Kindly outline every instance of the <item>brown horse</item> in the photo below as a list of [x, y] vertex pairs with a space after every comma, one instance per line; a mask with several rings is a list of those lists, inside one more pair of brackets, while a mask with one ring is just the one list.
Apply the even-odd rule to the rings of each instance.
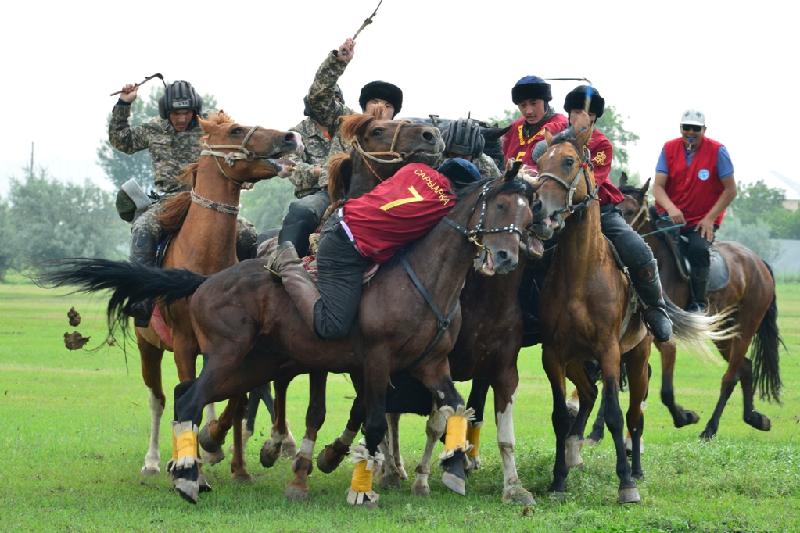
[[[777, 309], [774, 277], [768, 264], [752, 251], [736, 242], [723, 241], [714, 243], [714, 247], [725, 261], [729, 274], [729, 283], [708, 293], [710, 312], [718, 312], [724, 309], [735, 308], [736, 312], [732, 319], [740, 334], [736, 338], [716, 341], [717, 349], [729, 364], [722, 378], [720, 395], [713, 413], [700, 437], [708, 440], [716, 435], [722, 411], [737, 382], [741, 382], [743, 397], [743, 420], [749, 425], [764, 432], [771, 428], [770, 419], [755, 410], [753, 404], [755, 391], [758, 387], [761, 399], [779, 401], [781, 382], [779, 370], [779, 348], [782, 343], [777, 323]], [[685, 305], [689, 299], [689, 283], [678, 269], [675, 258], [660, 232], [656, 233], [649, 217], [647, 195], [650, 179], [640, 188], [628, 185], [626, 179], [620, 181], [620, 187], [626, 198], [619, 206], [627, 220], [639, 233], [643, 234], [657, 259], [664, 290], [677, 305]], [[661, 355], [662, 367], [661, 399], [671, 413], [676, 428], [699, 422], [698, 414], [675, 403], [673, 388], [673, 376], [676, 358], [676, 347], [674, 342], [655, 343]], [[751, 347], [750, 360], [745, 356]]]
[[[516, 267], [522, 229], [530, 224], [529, 188], [519, 180], [502, 178], [491, 182], [482, 182], [465, 192], [450, 214], [427, 235], [396, 260], [384, 265], [365, 290], [357, 327], [342, 341], [322, 341], [312, 336], [279, 282], [270, 275], [263, 260], [248, 260], [208, 278], [183, 270], [161, 270], [102, 260], [72, 260], [51, 277], [86, 288], [114, 287], [113, 301], [119, 310], [130, 303], [131, 287], [136, 287], [134, 301], [159, 296], [169, 303], [193, 294], [189, 304], [193, 327], [207, 362], [196, 381], [178, 384], [175, 391], [176, 400], [174, 432], [178, 458], [173, 471], [177, 491], [193, 503], [198, 496], [197, 428], [204, 404], [234, 397], [278, 375], [280, 366], [289, 358], [308, 370], [346, 372], [360, 376], [359, 391], [363, 396], [367, 414], [365, 425], [366, 449], [353, 451], [357, 462], [348, 503], [372, 505], [378, 500], [370, 482], [378, 447], [386, 428], [384, 399], [391, 374], [405, 368], [434, 394], [447, 427], [447, 448], [454, 461], [465, 461], [467, 413], [450, 377], [447, 355], [452, 349], [460, 324], [459, 294], [473, 259], [475, 243], [487, 251], [487, 262], [479, 266], [486, 274], [510, 272]], [[429, 293], [424, 298], [417, 282]], [[420, 320], [433, 314], [437, 320]], [[393, 306], [384, 305], [391, 298]]]
[[[534, 232], [543, 238], [550, 238], [557, 232], [558, 239], [552, 263], [547, 273], [540, 295], [540, 317], [543, 341], [542, 363], [551, 385], [553, 404], [552, 422], [556, 436], [556, 450], [551, 491], [557, 494], [565, 493], [568, 467], [580, 463], [579, 452], [581, 435], [596, 398], [597, 390], [584, 371], [584, 362], [593, 360], [599, 362], [602, 372], [606, 423], [613, 437], [616, 451], [616, 471], [620, 481], [618, 497], [621, 504], [639, 502], [640, 498], [634, 478], [643, 476], [640, 459], [640, 439], [644, 425], [641, 403], [647, 393], [648, 381], [647, 363], [651, 339], [636, 308], [636, 297], [627, 275], [618, 267], [600, 226], [600, 209], [586, 145], [592, 130], [588, 130], [575, 136], [563, 133], [556, 137], [546, 135], [547, 149], [537, 162], [539, 172], [534, 207]], [[711, 332], [721, 319], [693, 316], [667, 302], [668, 314], [673, 322], [676, 337], [697, 340], [707, 335], [719, 338], [723, 335]], [[619, 401], [620, 364], [625, 361], [630, 389], [630, 404], [627, 414], [627, 425], [632, 437], [632, 465], [627, 461], [623, 436], [623, 419]], [[576, 418], [571, 420], [565, 401], [565, 376], [574, 382], [580, 396], [580, 407]]]
[[[293, 133], [239, 125], [221, 111], [207, 119], [198, 118], [206, 135], [207, 150], [220, 150], [219, 155], [206, 154], [184, 172], [183, 179], [193, 191], [180, 193], [164, 202], [159, 218], [166, 231], [175, 233], [166, 252], [163, 265], [166, 269], [180, 267], [203, 274], [211, 274], [236, 263], [236, 214], [238, 210], [240, 192], [243, 184], [273, 177], [283, 170], [277, 158], [302, 146], [298, 135]], [[136, 328], [136, 340], [141, 355], [142, 377], [150, 392], [151, 433], [142, 473], [151, 474], [160, 472], [159, 435], [160, 420], [166, 403], [162, 385], [161, 364], [164, 349], [173, 351], [180, 382], [190, 381], [196, 377], [196, 359], [199, 352], [196, 338], [191, 328], [186, 301], [168, 307], [159, 304], [159, 310], [171, 332], [172, 342], [163, 341], [152, 327]], [[234, 477], [248, 479], [240, 449], [231, 464]], [[231, 154], [226, 162], [219, 162], [226, 154]]]

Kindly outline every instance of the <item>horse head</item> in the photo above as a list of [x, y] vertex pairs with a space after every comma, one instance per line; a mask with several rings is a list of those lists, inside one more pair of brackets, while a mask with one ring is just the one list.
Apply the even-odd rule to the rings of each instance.
[[505, 274], [514, 270], [519, 262], [519, 249], [524, 249], [529, 256], [541, 257], [543, 248], [540, 240], [531, 237], [526, 232], [532, 221], [531, 203], [532, 195], [531, 185], [516, 177], [517, 166], [502, 178], [489, 182], [485, 181], [475, 184], [475, 190], [470, 193], [465, 193], [459, 201], [459, 205], [472, 207], [472, 212], [462, 233], [479, 248], [474, 263], [474, 268], [483, 275]]
[[575, 212], [585, 209], [590, 201], [596, 198], [596, 189], [587, 146], [591, 133], [590, 129], [575, 135], [571, 130], [567, 130], [553, 137], [549, 132], [545, 131], [546, 151], [536, 160], [539, 173], [535, 185], [536, 196], [533, 206], [533, 232], [541, 239], [548, 239], [563, 228], [567, 219]]
[[651, 179], [648, 179], [642, 187], [638, 187], [628, 184], [627, 176], [623, 171], [620, 181], [620, 190], [625, 197], [617, 206], [622, 213], [625, 220], [635, 228], [644, 220], [646, 220], [648, 206], [647, 193]]
[[208, 119], [199, 118], [200, 125], [206, 134], [203, 138], [201, 156], [212, 157], [223, 176], [240, 185], [276, 176], [287, 176], [291, 171], [291, 165], [280, 158], [295, 152], [303, 151], [302, 141], [298, 133], [266, 129], [259, 126], [244, 126], [234, 122], [224, 111], [210, 115]]
[[330, 162], [328, 176], [329, 180], [328, 189], [332, 203], [345, 197], [354, 198], [372, 189], [378, 183], [393, 175], [400, 167], [412, 162], [419, 162], [435, 166], [444, 150], [444, 145], [439, 130], [434, 126], [397, 120], [381, 120], [366, 114], [353, 114], [343, 118], [340, 125], [340, 130], [343, 140], [351, 146], [350, 155], [337, 157]]

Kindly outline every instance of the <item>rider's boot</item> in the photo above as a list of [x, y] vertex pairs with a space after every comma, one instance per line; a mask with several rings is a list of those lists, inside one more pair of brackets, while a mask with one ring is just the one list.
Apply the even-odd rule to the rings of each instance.
[[645, 305], [643, 316], [645, 322], [657, 341], [662, 342], [669, 340], [672, 335], [672, 323], [667, 314], [665, 302], [662, 295], [662, 289], [658, 273], [656, 260], [652, 260], [637, 268], [631, 270], [632, 280], [638, 295]]
[[[154, 234], [147, 225], [141, 225], [133, 224], [130, 260], [130, 262], [145, 266], [155, 266], [156, 258], [156, 250], [158, 242], [158, 236]], [[136, 327], [147, 327], [153, 310], [153, 300], [146, 300], [141, 302], [137, 302], [130, 306], [129, 315], [133, 317]]]
[[691, 271], [690, 280], [692, 291], [692, 301], [687, 307], [687, 311], [705, 314], [707, 308], [706, 297], [709, 273], [709, 267], [697, 267], [693, 266]]
[[280, 276], [284, 288], [295, 304], [303, 320], [312, 331], [316, 332], [314, 324], [314, 308], [317, 301], [320, 297], [317, 287], [303, 266], [301, 261], [293, 244], [287, 241], [279, 244], [275, 257], [270, 268], [273, 273]]

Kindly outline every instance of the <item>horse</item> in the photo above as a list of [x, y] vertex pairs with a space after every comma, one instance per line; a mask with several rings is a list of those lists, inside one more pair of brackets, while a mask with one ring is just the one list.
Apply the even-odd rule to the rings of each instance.
[[[236, 216], [242, 184], [273, 177], [286, 172], [278, 158], [301, 147], [301, 141], [295, 133], [239, 125], [221, 111], [207, 118], [197, 117], [206, 135], [206, 147], [198, 162], [188, 167], [181, 176], [185, 184], [192, 187], [191, 192], [182, 192], [165, 201], [161, 206], [159, 220], [165, 231], [174, 233], [162, 262], [165, 268], [183, 267], [205, 275], [216, 272], [236, 263]], [[147, 328], [136, 328], [135, 336], [141, 358], [142, 376], [150, 392], [151, 429], [148, 448], [141, 471], [144, 475], [160, 473], [159, 430], [166, 399], [162, 387], [161, 364], [164, 349], [173, 351], [180, 383], [196, 378], [197, 342], [191, 328], [185, 303], [179, 303], [169, 308], [159, 305], [158, 312], [171, 333], [161, 337], [154, 328], [155, 318]], [[231, 468], [236, 479], [248, 479], [240, 447], [232, 459]], [[223, 165], [218, 160], [228, 156]]]
[[[636, 307], [636, 296], [629, 278], [616, 263], [612, 250], [601, 232], [599, 203], [586, 145], [592, 131], [588, 129], [575, 135], [564, 132], [555, 137], [546, 132], [547, 149], [537, 162], [539, 173], [535, 187], [532, 230], [542, 241], [557, 235], [557, 246], [540, 293], [540, 315], [542, 339], [542, 364], [551, 386], [553, 404], [552, 421], [556, 439], [555, 458], [550, 491], [557, 495], [565, 494], [568, 469], [581, 463], [579, 451], [584, 427], [597, 395], [597, 389], [584, 370], [584, 361], [598, 361], [602, 371], [606, 423], [613, 437], [616, 454], [616, 472], [619, 478], [618, 502], [637, 503], [640, 497], [634, 478], [641, 478], [640, 438], [645, 426], [640, 404], [647, 394], [648, 380], [647, 363], [649, 356], [651, 338]], [[667, 310], [678, 338], [697, 341], [707, 336], [718, 339], [733, 336], [731, 331], [717, 332], [725, 317], [701, 317], [684, 312], [667, 300]], [[623, 419], [618, 397], [621, 361], [626, 364], [630, 393], [630, 403], [626, 418], [632, 441], [631, 464], [627, 460], [623, 435]], [[565, 377], [569, 377], [578, 389], [580, 405], [576, 418], [570, 418], [565, 400]]]
[[[344, 340], [322, 341], [311, 335], [288, 296], [266, 268], [266, 260], [248, 260], [209, 277], [182, 270], [162, 270], [106, 260], [72, 260], [48, 275], [50, 280], [79, 285], [85, 290], [101, 286], [115, 289], [110, 302], [120, 314], [125, 306], [145, 298], [159, 297], [168, 304], [192, 295], [189, 305], [194, 331], [207, 361], [197, 380], [176, 385], [174, 433], [178, 457], [173, 470], [176, 490], [187, 500], [196, 504], [198, 493], [197, 424], [201, 421], [203, 404], [237, 396], [274, 376], [287, 358], [310, 370], [348, 372], [361, 378], [354, 381], [364, 398], [366, 447], [352, 451], [357, 462], [347, 500], [349, 504], [374, 506], [379, 496], [372, 489], [371, 474], [379, 458], [375, 456], [386, 429], [384, 400], [391, 373], [405, 368], [434, 394], [447, 429], [447, 451], [453, 461], [465, 461], [467, 411], [450, 377], [447, 355], [452, 349], [461, 323], [459, 294], [472, 262], [476, 243], [487, 253], [480, 269], [487, 274], [505, 274], [517, 267], [521, 231], [531, 220], [529, 185], [509, 175], [490, 182], [485, 180], [468, 189], [447, 217], [399, 257], [382, 267], [363, 293], [358, 325]], [[419, 320], [432, 313], [438, 320]], [[393, 306], [383, 305], [390, 296]], [[426, 260], [435, 255], [436, 262]]]
[[[712, 415], [700, 435], [701, 439], [711, 439], [716, 435], [723, 410], [737, 382], [740, 381], [743, 395], [743, 421], [759, 431], [768, 431], [771, 427], [770, 418], [754, 409], [754, 395], [757, 388], [761, 400], [780, 401], [781, 380], [779, 369], [779, 347], [783, 344], [778, 327], [775, 282], [771, 267], [753, 251], [738, 243], [730, 241], [719, 241], [713, 246], [723, 259], [729, 273], [729, 282], [723, 286], [708, 291], [709, 312], [717, 312], [724, 309], [735, 308], [736, 312], [731, 318], [739, 332], [739, 337], [714, 342], [728, 365], [722, 378], [719, 397]], [[679, 305], [687, 305], [690, 295], [689, 281], [679, 272], [675, 257], [664, 239], [653, 226], [649, 214], [647, 196], [650, 179], [640, 188], [627, 183], [626, 175], [620, 181], [620, 189], [626, 196], [620, 207], [626, 219], [646, 240], [657, 258], [662, 285], [671, 299]], [[674, 342], [657, 343], [656, 346], [661, 355], [662, 373], [661, 400], [668, 409], [676, 428], [699, 422], [699, 416], [693, 411], [685, 409], [675, 402], [673, 380], [676, 357], [676, 346]]]
[[[475, 411], [475, 419], [469, 421], [468, 430], [471, 447], [468, 453], [471, 468], [479, 464], [479, 437], [488, 387], [492, 386], [498, 434], [498, 444], [503, 464], [503, 501], [531, 505], [535, 501], [519, 480], [514, 456], [513, 399], [518, 384], [517, 357], [522, 344], [522, 320], [518, 292], [527, 256], [538, 257], [541, 253], [539, 241], [535, 239], [526, 244], [517, 269], [509, 275], [486, 277], [473, 270], [469, 273], [461, 296], [462, 326], [453, 351], [448, 355], [452, 378], [456, 381], [474, 380], [466, 407]], [[411, 383], [402, 376], [392, 376], [393, 392], [389, 397], [399, 399], [386, 405], [389, 412], [387, 444], [382, 450], [386, 458], [381, 475], [381, 487], [396, 486], [407, 477], [399, 454], [398, 433], [398, 417], [400, 413], [409, 412], [426, 415], [431, 414], [432, 399], [425, 397], [424, 388], [418, 383]], [[319, 452], [317, 467], [327, 474], [337, 468], [349, 450], [353, 438], [363, 423], [364, 411], [359, 407], [357, 398], [343, 434]], [[444, 428], [435, 408], [426, 428], [427, 441], [425, 450], [417, 468], [412, 491], [419, 495], [428, 495], [430, 491], [428, 480], [433, 449]], [[377, 185], [376, 176], [368, 172], [353, 172], [345, 177], [353, 190], [347, 190], [347, 196], [352, 197]], [[444, 464], [443, 483], [457, 493], [464, 494], [465, 484], [462, 465]], [[341, 197], [344, 191], [342, 172], [330, 172], [331, 198]], [[348, 164], [360, 164], [357, 152], [341, 159]], [[413, 388], [409, 391], [402, 383]]]

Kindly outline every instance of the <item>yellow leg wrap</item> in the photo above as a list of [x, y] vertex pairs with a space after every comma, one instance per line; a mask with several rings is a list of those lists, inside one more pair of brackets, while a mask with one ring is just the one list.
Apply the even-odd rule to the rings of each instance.
[[177, 460], [180, 461], [185, 458], [194, 459], [198, 459], [198, 439], [197, 432], [191, 429], [183, 431], [180, 435], [175, 437], [176, 441], [175, 445], [177, 452]]
[[177, 460], [178, 456], [177, 438], [174, 432], [170, 432], [172, 433], [172, 458], [173, 462]]
[[355, 464], [352, 476], [351, 485], [352, 491], [359, 493], [367, 493], [372, 491], [373, 485], [373, 471], [367, 469], [368, 460], [362, 460]]
[[467, 441], [473, 446], [468, 452], [467, 456], [474, 458], [479, 456], [480, 434], [481, 426], [476, 426], [469, 424], [467, 431]]
[[456, 450], [456, 449], [467, 450], [467, 430], [468, 422], [466, 416], [455, 415], [448, 417], [445, 441], [445, 451]]

